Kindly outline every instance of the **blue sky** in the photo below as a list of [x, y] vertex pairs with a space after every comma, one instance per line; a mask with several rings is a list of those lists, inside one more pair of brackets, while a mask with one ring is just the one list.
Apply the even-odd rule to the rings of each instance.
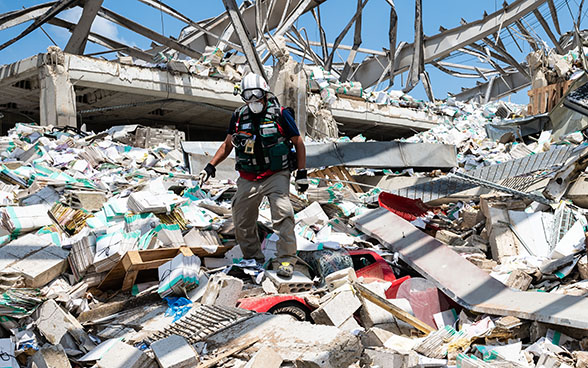
[[[423, 0], [424, 14], [424, 35], [432, 35], [438, 32], [440, 26], [451, 28], [458, 26], [461, 18], [472, 22], [482, 17], [484, 9], [490, 14], [502, 5], [502, 0]], [[103, 6], [168, 36], [177, 37], [184, 24], [179, 21], [135, 0], [104, 0]], [[388, 45], [389, 4], [384, 0], [370, 0], [364, 10], [361, 47], [379, 50]], [[328, 0], [320, 7], [328, 42], [333, 42], [355, 11], [357, 4], [355, 0]], [[7, 64], [43, 51], [53, 43], [41, 30], [37, 30], [0, 52], [0, 64]], [[198, 1], [178, 0], [164, 0], [164, 2], [194, 20], [200, 20], [217, 15], [224, 10], [222, 0], [202, 0]], [[99, 20], [93, 24], [93, 31], [141, 48], [148, 48], [152, 41], [104, 20]], [[475, 80], [452, 77], [441, 72], [432, 66], [428, 66], [436, 98], [445, 98], [448, 92], [458, 92], [461, 88], [475, 85]], [[413, 42], [414, 1], [395, 0], [398, 16], [398, 41]], [[562, 33], [572, 29], [572, 21], [566, 2], [576, 18], [579, 0], [553, 0], [560, 9], [558, 14]], [[0, 13], [46, 2], [48, 0], [2, 0], [0, 4]], [[319, 34], [311, 14], [305, 14], [298, 22], [297, 27], [306, 29], [311, 40], [319, 41]], [[62, 48], [66, 45], [69, 35], [68, 31], [46, 24], [44, 29], [55, 42]], [[530, 49], [527, 43], [518, 40], [523, 52], [519, 51], [510, 36], [504, 36], [503, 40], [509, 50], [516, 59], [523, 60]], [[15, 36], [27, 27], [28, 23], [0, 32], [0, 41], [5, 41]], [[82, 10], [78, 8], [67, 11], [62, 17], [75, 22]], [[528, 98], [525, 90], [511, 97], [513, 102], [528, 103]], [[417, 98], [426, 98], [420, 83], [410, 94]], [[449, 60], [456, 63], [476, 61], [470, 56], [459, 56]], [[555, 32], [546, 3], [540, 9]], [[88, 43], [86, 53], [96, 52], [105, 50], [100, 46]], [[353, 26], [342, 44], [352, 45]], [[535, 25], [536, 33], [550, 44], [547, 37], [541, 28]], [[395, 88], [401, 89], [401, 78], [396, 77]], [[532, 27], [536, 21], [531, 15], [527, 20]], [[340, 58], [346, 58], [346, 52], [339, 51]], [[115, 54], [107, 54], [106, 58], [111, 58]], [[476, 64], [487, 68], [488, 64]], [[335, 62], [342, 61], [336, 56]], [[364, 54], [359, 54], [358, 58], [363, 58]]]

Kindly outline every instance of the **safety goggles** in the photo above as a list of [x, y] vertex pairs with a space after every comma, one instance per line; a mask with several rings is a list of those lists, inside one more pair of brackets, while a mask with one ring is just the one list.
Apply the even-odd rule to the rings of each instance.
[[247, 102], [258, 100], [262, 99], [265, 95], [265, 91], [261, 89], [257, 88], [253, 89], [249, 89], [242, 91], [241, 96], [244, 101]]

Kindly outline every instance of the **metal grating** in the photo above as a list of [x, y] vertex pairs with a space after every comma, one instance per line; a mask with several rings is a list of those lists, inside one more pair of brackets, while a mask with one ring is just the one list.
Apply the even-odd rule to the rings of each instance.
[[245, 309], [226, 307], [214, 305], [202, 305], [192, 309], [184, 316], [161, 331], [150, 336], [149, 340], [154, 341], [160, 340], [175, 334], [182, 336], [191, 344], [201, 341], [214, 334], [226, 328], [230, 327], [247, 319], [255, 315], [256, 313]]
[[[576, 147], [566, 146], [556, 146], [549, 151], [498, 164], [475, 169], [467, 172], [469, 176], [495, 183], [499, 183], [506, 179], [516, 177], [522, 177], [531, 173], [553, 169], [554, 166], [563, 164], [569, 158], [573, 155], [579, 155], [581, 150], [574, 151]], [[439, 179], [391, 191], [394, 194], [405, 197], [415, 199], [420, 199], [425, 202], [429, 202], [437, 199], [444, 198], [463, 191], [476, 188], [476, 185], [469, 183], [465, 183], [461, 180], [455, 178], [445, 177]]]

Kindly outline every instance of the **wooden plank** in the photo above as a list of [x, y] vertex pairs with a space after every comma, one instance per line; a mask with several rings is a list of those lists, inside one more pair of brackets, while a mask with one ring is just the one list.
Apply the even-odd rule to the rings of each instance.
[[122, 291], [126, 291], [130, 290], [135, 283], [135, 281], [138, 275], [139, 270], [132, 270], [127, 272], [124, 278], [122, 286]]
[[121, 282], [123, 291], [130, 289], [133, 285], [139, 271], [155, 269], [172, 259], [178, 254], [181, 253], [187, 256], [195, 255], [199, 257], [212, 257], [224, 255], [232, 247], [219, 246], [216, 252], [209, 254], [204, 249], [195, 247], [163, 248], [157, 249], [128, 251], [125, 255], [107, 275], [99, 286], [101, 290], [115, 289], [121, 287]]
[[366, 299], [392, 314], [397, 318], [409, 324], [427, 335], [428, 334], [435, 331], [432, 327], [398, 307], [373, 292], [364, 286], [354, 281], [353, 285], [354, 289], [359, 293], [361, 297]]
[[173, 257], [159, 260], [155, 260], [134, 264], [126, 271], [130, 271], [137, 270], [139, 271], [153, 269], [157, 268], [167, 262], [174, 258]]
[[[351, 175], [347, 169], [348, 168], [342, 167], [337, 167], [338, 171], [339, 169], [340, 174], [344, 179], [345, 180], [355, 182], [355, 180]], [[363, 189], [357, 184], [349, 183], [354, 191], [357, 193], [364, 193]]]

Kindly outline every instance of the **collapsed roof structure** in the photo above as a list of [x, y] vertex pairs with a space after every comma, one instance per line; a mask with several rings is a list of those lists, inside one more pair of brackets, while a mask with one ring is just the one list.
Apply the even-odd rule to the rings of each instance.
[[[177, 38], [165, 36], [105, 7], [102, 0], [65, 0], [45, 3], [0, 15], [0, 31], [27, 22], [31, 23], [24, 31], [0, 45], [0, 50], [10, 46], [46, 23], [71, 31], [71, 36], [62, 53], [55, 50], [0, 67], [0, 105], [8, 123], [27, 117], [42, 124], [72, 125], [85, 123], [98, 128], [119, 121], [164, 121], [194, 135], [202, 127], [207, 126], [204, 139], [216, 137], [222, 132], [228, 115], [241, 101], [232, 95], [234, 82], [240, 79], [239, 73], [223, 72], [219, 64], [227, 62], [235, 68], [273, 75], [272, 84], [283, 103], [294, 107], [304, 131], [307, 114], [317, 116], [318, 104], [287, 97], [306, 95], [302, 93], [286, 93], [285, 88], [306, 90], [308, 83], [284, 84], [277, 76], [286, 69], [293, 70], [286, 63], [288, 59], [301, 63], [309, 75], [313, 66], [322, 68], [334, 82], [359, 84], [361, 92], [389, 90], [400, 73], [409, 71], [403, 91], [408, 92], [421, 80], [430, 99], [434, 99], [430, 79], [423, 65], [431, 65], [455, 77], [480, 79], [478, 86], [454, 93], [454, 99], [489, 102], [531, 85], [531, 79], [525, 63], [516, 60], [505, 44], [510, 38], [520, 50], [520, 42], [527, 42], [535, 51], [542, 46], [533, 28], [541, 26], [557, 50], [563, 49], [545, 18], [551, 18], [557, 33], [561, 34], [557, 13], [564, 5], [564, 1], [544, 0], [516, 0], [473, 22], [462, 21], [460, 26], [449, 29], [441, 28], [437, 34], [425, 37], [423, 32], [422, 1], [415, 3], [415, 38], [413, 43], [397, 42], [397, 14], [394, 1], [386, 0], [390, 7], [389, 42], [379, 51], [362, 48], [362, 14], [369, 1], [358, 0], [356, 11], [333, 41], [329, 42], [322, 26], [320, 7], [326, 0], [287, 0], [244, 1], [239, 8], [234, 0], [223, 1], [227, 11], [211, 19], [194, 20], [158, 0], [139, 1], [187, 24]], [[370, 127], [368, 135], [382, 139], [396, 138], [431, 128], [436, 121], [435, 117], [404, 110], [387, 110], [354, 101], [346, 103], [338, 101], [329, 108], [332, 116], [346, 134], [353, 135]], [[98, 16], [153, 41], [151, 49], [143, 50], [92, 32], [91, 25]], [[297, 19], [310, 12], [320, 32], [320, 40], [310, 40], [305, 31], [295, 27]], [[215, 72], [204, 71], [185, 62], [218, 58]], [[459, 54], [472, 56], [489, 66], [455, 64], [450, 60]], [[64, 20], [60, 13], [77, 6], [84, 8], [77, 24]], [[103, 46], [106, 51], [84, 57], [84, 50], [88, 41]], [[337, 50], [348, 50], [346, 62], [335, 62]], [[342, 40], [353, 29], [353, 45], [343, 45]], [[119, 57], [109, 61], [95, 57], [115, 52]], [[267, 66], [270, 60], [274, 66], [273, 70]]]

